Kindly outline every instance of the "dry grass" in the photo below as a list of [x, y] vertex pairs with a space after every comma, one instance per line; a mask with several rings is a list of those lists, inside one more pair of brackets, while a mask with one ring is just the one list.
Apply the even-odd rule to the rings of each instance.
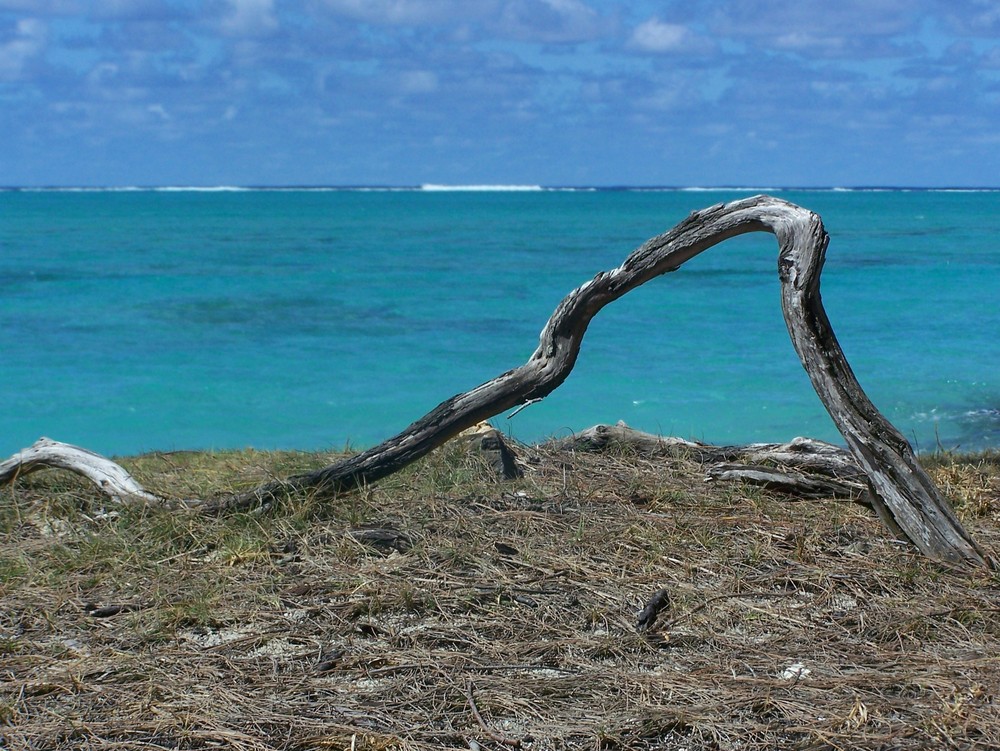
[[[501, 749], [877, 749], [1000, 748], [1000, 713], [994, 703], [1000, 687], [1000, 581], [996, 576], [962, 577], [942, 570], [886, 536], [875, 518], [859, 506], [834, 502], [794, 502], [752, 488], [706, 484], [694, 462], [529, 451], [533, 470], [514, 484], [493, 482], [475, 459], [448, 448], [380, 485], [321, 505], [305, 498], [264, 514], [211, 519], [190, 511], [106, 508], [92, 489], [57, 471], [28, 477], [0, 494], [0, 743], [3, 749]], [[329, 461], [328, 455], [243, 453], [150, 455], [125, 462], [149, 488], [176, 497], [207, 497]], [[935, 459], [932, 471], [982, 545], [1000, 551], [1000, 467], [996, 456]], [[636, 612], [662, 586], [674, 602], [650, 634], [636, 634]]]

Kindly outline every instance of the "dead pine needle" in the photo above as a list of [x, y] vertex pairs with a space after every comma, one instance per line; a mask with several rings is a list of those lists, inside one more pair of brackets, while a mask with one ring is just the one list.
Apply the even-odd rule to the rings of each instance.
[[[743, 485], [707, 483], [698, 458], [576, 451], [540, 446], [521, 449], [529, 473], [502, 482], [469, 452], [448, 447], [361, 491], [323, 499], [291, 496], [265, 514], [207, 514], [148, 506], [121, 507], [116, 514], [93, 513], [104, 501], [90, 485], [52, 473], [26, 474], [0, 494], [0, 746], [50, 751], [232, 748], [241, 751], [436, 751], [443, 748], [587, 749], [793, 751], [808, 748], [877, 749], [1000, 748], [999, 581], [994, 573], [960, 576], [893, 542], [871, 509], [826, 499], [793, 503], [779, 493]], [[171, 497], [216, 497], [230, 490], [327, 464], [330, 455], [253, 452], [154, 455], [121, 460], [135, 478]], [[1000, 550], [1000, 459], [951, 457], [936, 459], [929, 470], [943, 487], [955, 488], [955, 510], [986, 549]], [[649, 629], [636, 633], [637, 604], [646, 604]]]

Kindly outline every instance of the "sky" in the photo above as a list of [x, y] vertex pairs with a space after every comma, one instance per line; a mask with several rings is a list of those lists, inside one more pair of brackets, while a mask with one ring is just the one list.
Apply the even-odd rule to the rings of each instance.
[[690, 186], [1000, 186], [1000, 0], [167, 0], [0, 0], [0, 185], [354, 185], [491, 184]]

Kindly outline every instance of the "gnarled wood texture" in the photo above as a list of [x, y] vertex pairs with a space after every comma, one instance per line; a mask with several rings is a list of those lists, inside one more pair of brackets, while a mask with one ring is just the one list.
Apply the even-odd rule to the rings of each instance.
[[759, 485], [799, 498], [839, 498], [852, 500], [870, 506], [867, 496], [867, 479], [847, 450], [822, 441], [799, 437], [783, 444], [763, 443], [744, 445], [717, 446], [673, 437], [664, 437], [638, 431], [621, 422], [615, 425], [597, 425], [564, 438], [550, 440], [543, 446], [558, 451], [593, 451], [622, 450], [649, 457], [664, 456], [693, 459], [705, 465], [706, 481], [742, 482]]

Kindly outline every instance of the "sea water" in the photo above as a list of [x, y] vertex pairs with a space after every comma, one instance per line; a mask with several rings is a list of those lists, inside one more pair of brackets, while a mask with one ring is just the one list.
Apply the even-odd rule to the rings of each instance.
[[[536, 347], [540, 330], [564, 295], [600, 271], [615, 267], [641, 242], [670, 228], [694, 209], [749, 195], [738, 190], [454, 190], [436, 189], [236, 190], [0, 190], [0, 455], [8, 455], [44, 435], [111, 455], [177, 449], [278, 448], [311, 450], [373, 445], [401, 430], [441, 402], [526, 361]], [[821, 287], [831, 323], [860, 382], [879, 409], [921, 450], [1000, 446], [1000, 191], [770, 191], [821, 214], [832, 237]], [[841, 440], [794, 353], [781, 315], [774, 237], [759, 233], [725, 242], [608, 306], [591, 323], [578, 361], [567, 381], [541, 403], [493, 418], [496, 427], [522, 441], [534, 441], [620, 420], [642, 430], [723, 444], [810, 437]]]

